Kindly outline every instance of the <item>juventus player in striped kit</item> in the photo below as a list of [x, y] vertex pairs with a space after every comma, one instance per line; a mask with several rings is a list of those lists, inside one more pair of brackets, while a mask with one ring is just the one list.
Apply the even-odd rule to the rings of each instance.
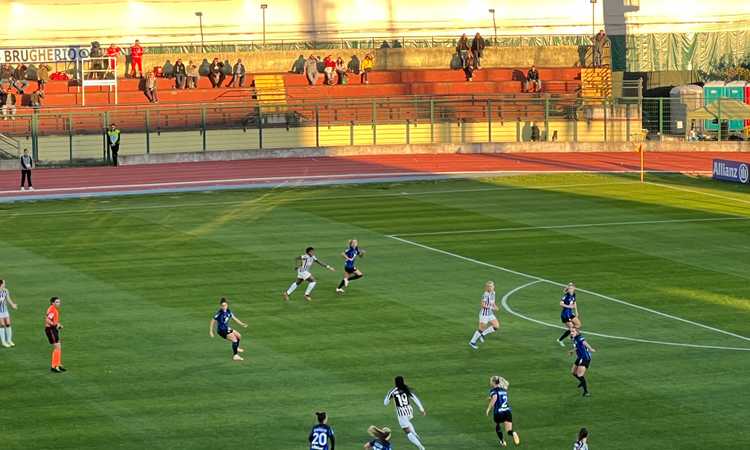
[[288, 301], [291, 294], [306, 280], [308, 283], [304, 296], [307, 301], [311, 301], [311, 291], [315, 288], [317, 281], [311, 273], [310, 270], [313, 264], [316, 263], [331, 271], [335, 271], [335, 269], [329, 265], [319, 260], [315, 255], [315, 251], [313, 247], [307, 247], [304, 254], [296, 258], [297, 278], [286, 291], [282, 293], [284, 300]]
[[495, 287], [494, 282], [488, 281], [485, 286], [485, 291], [482, 297], [478, 328], [471, 339], [469, 344], [472, 348], [477, 349], [477, 341], [484, 342], [484, 337], [495, 332], [499, 329], [499, 322], [494, 313], [499, 309], [495, 300]]
[[386, 396], [384, 400], [384, 405], [388, 406], [392, 398], [395, 403], [397, 416], [399, 424], [406, 434], [409, 441], [413, 443], [419, 450], [425, 450], [411, 422], [413, 415], [413, 409], [410, 402], [413, 401], [419, 409], [423, 416], [427, 414], [418, 398], [405, 383], [402, 375], [395, 378], [395, 386]]
[[0, 344], [4, 347], [9, 348], [15, 346], [12, 339], [12, 329], [9, 308], [17, 309], [17, 305], [11, 299], [9, 292], [6, 288], [4, 280], [0, 280]]

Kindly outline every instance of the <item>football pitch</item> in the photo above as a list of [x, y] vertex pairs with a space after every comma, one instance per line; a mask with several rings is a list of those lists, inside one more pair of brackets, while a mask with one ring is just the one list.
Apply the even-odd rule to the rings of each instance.
[[[415, 449], [398, 427], [393, 408], [382, 405], [395, 375], [403, 375], [421, 399], [428, 413], [413, 420], [426, 449], [497, 449], [493, 420], [484, 416], [491, 374], [507, 378], [515, 428], [525, 449], [569, 449], [580, 426], [589, 428], [591, 449], [750, 449], [750, 194], [745, 187], [674, 175], [652, 176], [646, 185], [629, 176], [584, 174], [518, 176], [486, 179], [177, 194], [23, 203], [0, 206], [0, 273], [20, 309], [11, 312], [16, 348], [0, 350], [0, 449], [305, 449], [314, 411], [327, 411], [340, 449], [362, 449], [368, 425], [390, 426], [394, 449]], [[592, 396], [584, 399], [569, 371], [574, 358], [558, 345], [561, 284], [575, 280], [584, 335], [596, 350], [587, 377]], [[207, 333], [221, 295], [229, 298], [232, 311], [250, 326], [242, 331], [245, 361], [233, 362], [229, 343]], [[298, 289], [287, 304], [280, 295], [295, 278], [294, 260], [310, 244], [338, 273], [313, 266], [318, 283], [309, 304]], [[496, 282], [501, 328], [475, 351], [467, 344], [477, 325], [480, 297], [486, 280]], [[64, 375], [49, 372], [50, 347], [43, 334], [44, 313], [52, 295], [61, 296]], [[357, 265], [366, 274], [339, 297], [334, 291], [342, 275], [342, 252], [353, 237], [368, 254]]]

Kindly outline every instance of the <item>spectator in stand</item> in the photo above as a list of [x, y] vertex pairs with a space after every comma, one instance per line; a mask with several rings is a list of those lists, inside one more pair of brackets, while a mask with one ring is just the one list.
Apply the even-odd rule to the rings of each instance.
[[528, 72], [525, 81], [524, 92], [531, 93], [536, 93], [541, 91], [541, 81], [537, 70], [533, 64]]
[[389, 43], [385, 40], [381, 43], [380, 49], [387, 49], [391, 48]]
[[603, 50], [607, 42], [607, 36], [604, 30], [602, 28], [593, 38], [593, 67], [601, 67], [603, 64]]
[[175, 74], [175, 70], [174, 66], [169, 59], [168, 59], [162, 67], [162, 77], [168, 79], [174, 78]]
[[303, 55], [300, 54], [296, 60], [294, 61], [290, 70], [290, 73], [303, 74], [306, 61]]
[[42, 87], [39, 87], [36, 91], [31, 94], [29, 98], [31, 107], [35, 110], [39, 110], [42, 105], [42, 101], [44, 97], [44, 91]]
[[37, 81], [38, 87], [37, 85], [38, 90], [43, 90], [46, 83], [50, 81], [50, 73], [51, 67], [43, 63], [37, 70]]
[[461, 62], [461, 67], [464, 68], [466, 67], [469, 53], [470, 49], [470, 46], [467, 35], [464, 33], [459, 40], [456, 49], [458, 55], [459, 55]]
[[0, 66], [0, 83], [7, 83], [9, 82], [13, 75], [13, 69], [11, 65], [6, 63], [1, 65]]
[[140, 40], [135, 40], [134, 45], [130, 47], [130, 52], [132, 71], [132, 77], [135, 78], [136, 76], [136, 67], [138, 72], [138, 78], [143, 78], [142, 59], [144, 51], [143, 47], [140, 44]]
[[28, 70], [27, 66], [23, 64], [19, 64], [14, 71], [10, 81], [12, 87], [16, 89], [20, 95], [23, 95], [29, 84], [28, 80], [26, 79]]
[[[121, 132], [117, 127], [115, 123], [112, 123], [109, 130], [107, 130], [107, 141], [109, 148], [111, 152], [113, 166], [117, 167], [119, 165], [118, 154], [120, 145], [121, 137]], [[153, 71], [148, 75], [153, 76]]]
[[363, 84], [369, 84], [369, 73], [373, 70], [374, 66], [374, 58], [372, 54], [368, 52], [362, 61], [362, 65], [361, 82]]
[[310, 86], [314, 86], [316, 83], [319, 75], [318, 66], [318, 61], [314, 55], [310, 55], [308, 59], [306, 60], [304, 68], [304, 72]]
[[209, 79], [211, 82], [213, 88], [219, 88], [223, 82], [225, 77], [223, 71], [224, 64], [218, 60], [220, 58], [214, 58], [213, 62], [209, 65]]
[[347, 70], [352, 73], [359, 75], [361, 70], [361, 62], [359, 59], [357, 55], [352, 55], [350, 60], [348, 64], [347, 65]]
[[346, 74], [347, 68], [342, 57], [337, 57], [335, 68], [337, 76], [337, 84], [342, 85], [347, 84], [347, 76]]
[[146, 97], [150, 103], [158, 103], [158, 98], [157, 94], [158, 84], [154, 72], [148, 72], [145, 82], [144, 89], [144, 93]]
[[178, 89], [185, 89], [186, 85], [187, 77], [187, 70], [184, 64], [179, 57], [174, 64], [175, 86]]
[[466, 81], [470, 82], [473, 81], [473, 74], [475, 65], [474, 63], [474, 59], [472, 54], [468, 54], [465, 64], [463, 67], [464, 73], [465, 73]]
[[117, 61], [118, 57], [123, 54], [122, 49], [118, 46], [112, 42], [106, 51], [106, 56], [109, 58], [108, 63], [108, 68], [112, 73], [116, 73]]
[[471, 53], [473, 57], [475, 70], [481, 69], [481, 60], [485, 47], [485, 41], [483, 37], [477, 32], [471, 43]]
[[402, 48], [402, 45], [400, 40], [394, 40], [393, 43], [392, 48]]
[[243, 88], [246, 74], [246, 70], [244, 65], [241, 59], [238, 59], [236, 63], [232, 69], [232, 78], [230, 82], [227, 86], [230, 87], [238, 87]]
[[6, 90], [3, 86], [0, 86], [0, 102], [2, 105], [2, 112], [3, 120], [8, 120], [10, 116], [15, 121], [16, 107], [16, 95], [9, 90], [11, 89]]
[[20, 188], [21, 191], [24, 191], [27, 184], [29, 192], [34, 190], [32, 184], [32, 170], [34, 167], [34, 163], [33, 159], [29, 154], [28, 149], [24, 149], [23, 154], [20, 158], [21, 179]]
[[198, 87], [199, 80], [200, 74], [198, 66], [192, 61], [189, 61], [187, 68], [187, 85], [188, 89], [194, 89]]
[[97, 41], [92, 41], [89, 56], [91, 58], [90, 67], [91, 72], [89, 74], [89, 79], [102, 79], [104, 74], [103, 70], [105, 66], [104, 60], [100, 59], [104, 57], [104, 52], [101, 47], [100, 43]]
[[325, 84], [330, 85], [334, 84], [333, 77], [336, 68], [336, 64], [331, 55], [327, 55], [323, 60], [324, 66]]
[[541, 133], [540, 134], [540, 129], [536, 123], [532, 122], [531, 128], [531, 132], [530, 137], [531, 141], [536, 142], [540, 141]]

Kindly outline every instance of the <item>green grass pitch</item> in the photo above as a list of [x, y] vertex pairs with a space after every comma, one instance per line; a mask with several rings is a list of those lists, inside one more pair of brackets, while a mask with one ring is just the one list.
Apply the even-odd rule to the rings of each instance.
[[[516, 429], [527, 449], [569, 449], [580, 426], [590, 428], [592, 449], [750, 449], [750, 350], [750, 312], [750, 194], [745, 187], [677, 176], [652, 177], [649, 185], [628, 177], [600, 175], [538, 175], [475, 180], [201, 193], [0, 205], [0, 278], [5, 278], [20, 310], [12, 312], [17, 348], [0, 350], [0, 449], [304, 449], [315, 410], [328, 410], [340, 449], [361, 449], [368, 424], [391, 426], [395, 450], [414, 448], [399, 430], [393, 410], [382, 403], [395, 375], [403, 374], [422, 399], [429, 415], [413, 420], [427, 449], [495, 449], [497, 444], [491, 419], [484, 416], [489, 377], [497, 373], [508, 379]], [[476, 324], [483, 282], [494, 279], [500, 297], [537, 277], [556, 282], [574, 281], [589, 292], [578, 294], [585, 335], [597, 349], [588, 375], [592, 398], [582, 398], [569, 372], [572, 358], [554, 342], [561, 331], [500, 310], [501, 329], [475, 352], [467, 344]], [[514, 293], [506, 302], [516, 314], [558, 326], [560, 287], [540, 281]], [[251, 326], [243, 332], [246, 361], [233, 363], [229, 343], [208, 337], [208, 325], [220, 296], [230, 297], [232, 310]], [[312, 304], [306, 304], [299, 289], [285, 305], [280, 294], [294, 278], [294, 257], [313, 244], [322, 260], [336, 265], [337, 274], [314, 268], [319, 281]], [[69, 371], [59, 375], [48, 372], [50, 348], [43, 335], [43, 314], [50, 295], [62, 296], [63, 360]], [[341, 251], [352, 236], [369, 252], [359, 265], [366, 275], [338, 298], [334, 291], [341, 274]]]

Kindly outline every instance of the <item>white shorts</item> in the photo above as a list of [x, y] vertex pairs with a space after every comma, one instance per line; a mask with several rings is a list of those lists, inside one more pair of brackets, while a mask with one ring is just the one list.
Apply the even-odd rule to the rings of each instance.
[[405, 417], [399, 416], [397, 417], [398, 419], [399, 425], [402, 429], [409, 428], [413, 428], [411, 422], [412, 417]]
[[486, 315], [480, 314], [479, 317], [479, 322], [482, 324], [487, 324], [497, 320], [496, 316], [494, 314]]
[[312, 274], [308, 271], [304, 271], [300, 272], [298, 271], [297, 277], [299, 278], [297, 279], [308, 280], [311, 276], [312, 278]]
[[0, 312], [0, 319], [9, 319], [10, 317], [10, 316], [9, 312]]

